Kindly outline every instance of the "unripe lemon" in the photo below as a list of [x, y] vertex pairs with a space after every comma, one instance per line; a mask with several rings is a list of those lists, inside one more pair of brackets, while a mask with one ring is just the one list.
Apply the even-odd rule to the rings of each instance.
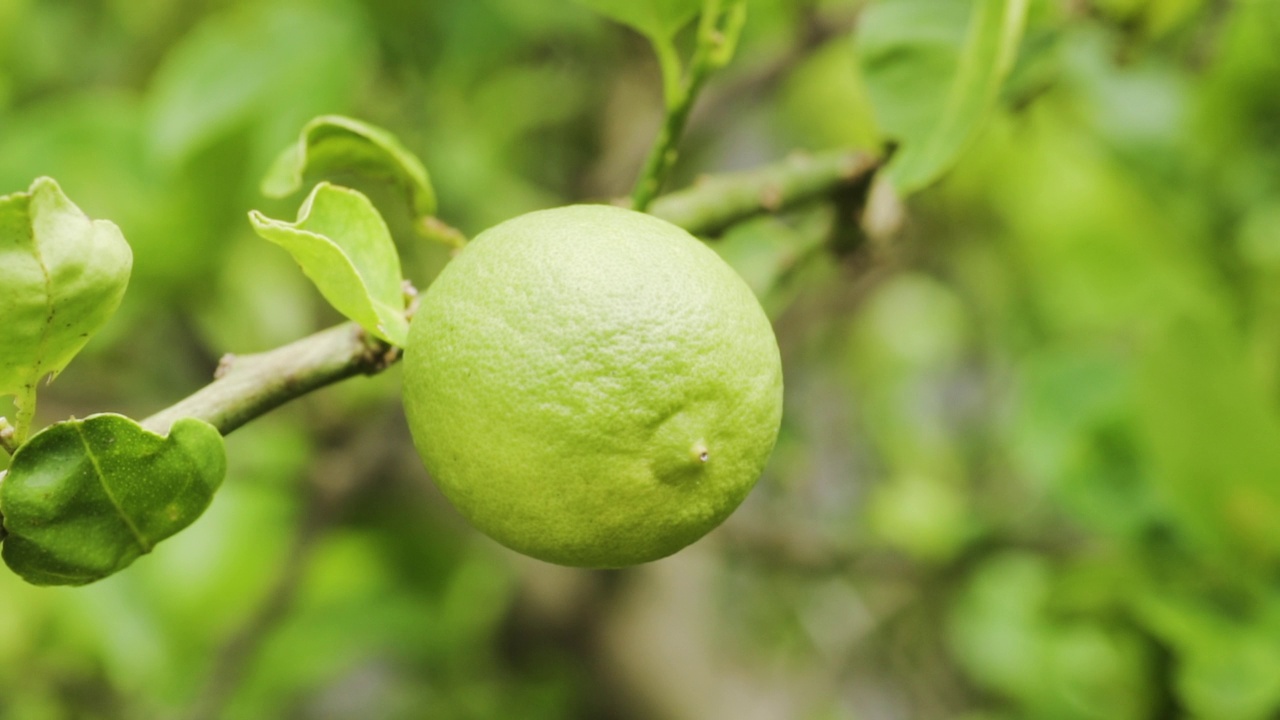
[[525, 214], [481, 233], [445, 269], [425, 293], [412, 323], [404, 360], [406, 411], [417, 449], [442, 492], [477, 528], [510, 548], [549, 562], [586, 567], [620, 567], [662, 558], [686, 546], [717, 526], [741, 503], [761, 473], [775, 442], [782, 409], [782, 376], [778, 348], [770, 323], [749, 288], [716, 254], [681, 228], [646, 214], [608, 206], [580, 205]]

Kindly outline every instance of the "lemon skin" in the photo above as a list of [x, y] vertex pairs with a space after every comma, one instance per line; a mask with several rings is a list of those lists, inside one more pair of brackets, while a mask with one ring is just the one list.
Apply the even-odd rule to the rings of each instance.
[[404, 359], [404, 404], [415, 444], [438, 487], [471, 523], [505, 546], [548, 562], [611, 569], [669, 556], [715, 528], [743, 501], [763, 470], [775, 442], [782, 412], [782, 373], [777, 343], [768, 319], [746, 284], [712, 251], [681, 228], [646, 214], [609, 206], [579, 205], [521, 215], [481, 233], [449, 264], [423, 296], [411, 326]]

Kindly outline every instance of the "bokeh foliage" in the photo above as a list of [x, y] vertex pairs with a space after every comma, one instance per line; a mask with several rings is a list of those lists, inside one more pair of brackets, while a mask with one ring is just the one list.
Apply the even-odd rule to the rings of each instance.
[[[0, 717], [20, 719], [182, 717], [225, 705], [224, 717], [1009, 718], [1273, 718], [1280, 709], [1280, 9], [1273, 0], [1031, 0], [1016, 56], [984, 122], [962, 133], [958, 164], [935, 185], [877, 185], [857, 227], [847, 200], [743, 224], [714, 242], [763, 297], [782, 342], [788, 399], [782, 439], [760, 487], [722, 530], [672, 559], [618, 574], [566, 571], [518, 559], [465, 527], [427, 481], [403, 428], [396, 372], [327, 389], [229, 436], [227, 479], [206, 516], [119, 575], [81, 589], [39, 589], [0, 573]], [[283, 250], [256, 238], [245, 214], [293, 218], [303, 194], [267, 200], [257, 190], [273, 160], [312, 116], [339, 112], [389, 128], [428, 165], [442, 217], [469, 233], [528, 210], [626, 194], [661, 117], [661, 77], [645, 40], [570, 0], [403, 3], [386, 0], [78, 0], [0, 0], [0, 195], [51, 175], [90, 217], [115, 221], [133, 248], [134, 272], [123, 306], [66, 374], [42, 393], [43, 422], [108, 410], [142, 418], [203, 384], [222, 353], [261, 351], [337, 320]], [[926, 1], [753, 0], [735, 63], [713, 77], [693, 115], [674, 186], [705, 172], [752, 167], [795, 150], [905, 142], [928, 101], [894, 118], [883, 81], [937, 67], [896, 90], [908, 101], [937, 100], [969, 18]], [[448, 258], [448, 249], [419, 239], [397, 189], [345, 177], [376, 202], [400, 245], [405, 273], [423, 287]], [[254, 618], [267, 618], [256, 653], [234, 654]], [[294, 579], [293, 601], [263, 613], [263, 597]], [[992, 13], [1016, 3], [974, 2]]]

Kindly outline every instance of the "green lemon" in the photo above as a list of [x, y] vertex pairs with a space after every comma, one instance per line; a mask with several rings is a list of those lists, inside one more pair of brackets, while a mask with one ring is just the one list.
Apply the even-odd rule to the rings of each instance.
[[428, 289], [413, 320], [405, 356], [405, 407], [415, 443], [440, 490], [476, 527], [507, 547], [546, 561], [584, 567], [619, 567], [659, 559], [687, 546], [723, 521], [744, 499], [762, 471], [776, 439], [782, 408], [782, 377], [778, 347], [768, 319], [746, 284], [711, 250], [682, 229], [649, 215], [609, 206], [580, 205], [525, 214], [485, 231], [467, 246]]

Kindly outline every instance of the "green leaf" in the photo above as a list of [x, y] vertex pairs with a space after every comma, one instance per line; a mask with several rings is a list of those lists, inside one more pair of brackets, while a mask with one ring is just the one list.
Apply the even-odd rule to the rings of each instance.
[[327, 115], [313, 119], [305, 125], [297, 142], [285, 149], [275, 161], [262, 182], [261, 190], [267, 197], [284, 197], [300, 190], [306, 175], [349, 170], [365, 175], [391, 180], [402, 186], [416, 215], [421, 218], [434, 215], [436, 211], [436, 197], [427, 171], [418, 157], [404, 147], [394, 135], [383, 129], [343, 116]]
[[0, 490], [0, 508], [8, 534], [0, 553], [8, 566], [30, 583], [41, 585], [80, 585], [99, 580], [125, 568], [160, 542], [185, 528], [205, 512], [227, 469], [222, 437], [209, 423], [189, 418], [176, 421], [167, 437], [154, 434], [123, 415], [104, 414], [54, 424], [37, 434], [15, 454]]
[[404, 316], [404, 299], [399, 259], [387, 226], [367, 197], [353, 189], [322, 183], [317, 185], [300, 208], [297, 221], [293, 223], [270, 219], [255, 210], [250, 213], [250, 221], [260, 236], [287, 249], [325, 298], [340, 312], [383, 340], [402, 346], [406, 342], [408, 323]]
[[578, 0], [583, 4], [615, 21], [629, 26], [656, 42], [661, 41], [668, 41], [697, 14], [702, 4], [701, 0]]
[[1024, 29], [1028, 0], [886, 0], [870, 5], [859, 24], [856, 41], [861, 67], [881, 129], [902, 146], [886, 170], [901, 194], [923, 189], [953, 165], [974, 137], [996, 101], [1000, 89], [1014, 62]]
[[40, 177], [29, 190], [0, 197], [0, 319], [0, 396], [17, 395], [20, 405], [31, 405], [39, 378], [60, 372], [116, 310], [124, 294], [132, 263], [131, 250], [117, 227], [108, 220], [91, 220], [63, 194], [56, 181]]

